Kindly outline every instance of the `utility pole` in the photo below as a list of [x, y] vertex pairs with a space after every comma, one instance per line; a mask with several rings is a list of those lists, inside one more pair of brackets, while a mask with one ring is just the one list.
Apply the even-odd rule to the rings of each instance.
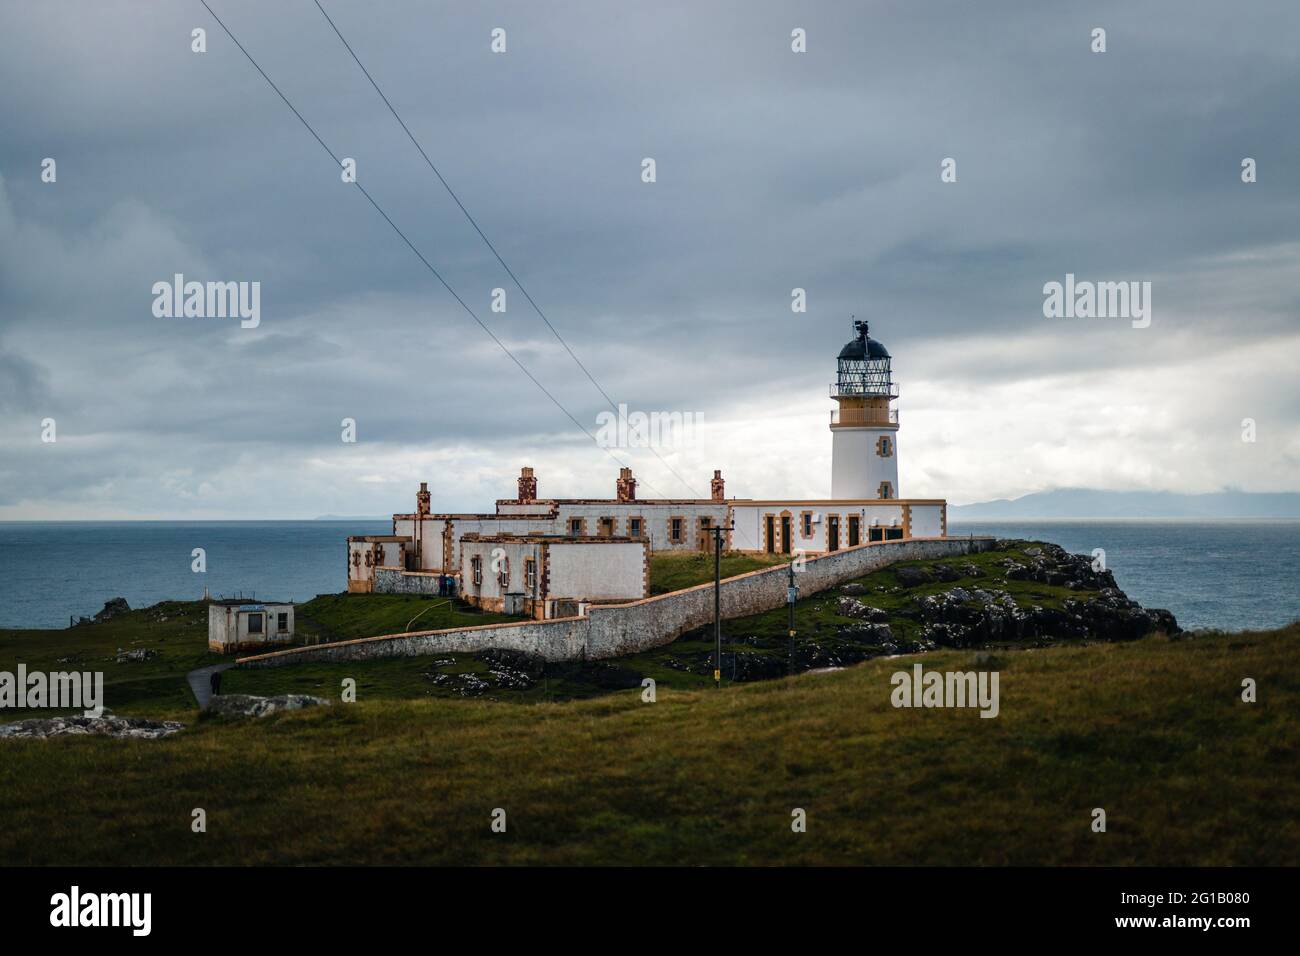
[[721, 625], [720, 602], [720, 565], [722, 550], [722, 533], [733, 529], [734, 525], [727, 526], [714, 526], [707, 529], [712, 535], [714, 539], [715, 565], [715, 665], [714, 672], [715, 688], [720, 688], [721, 663]]
[[795, 626], [795, 604], [798, 598], [799, 588], [795, 585], [794, 570], [794, 564], [792, 560], [788, 565], [789, 581], [787, 590], [788, 618], [788, 677], [793, 675], [793, 663], [794, 641], [796, 631]]

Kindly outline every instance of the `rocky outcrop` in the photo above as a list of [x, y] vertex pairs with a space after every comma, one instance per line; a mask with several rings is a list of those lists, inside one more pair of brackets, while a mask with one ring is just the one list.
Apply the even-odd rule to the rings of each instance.
[[852, 597], [840, 597], [837, 603], [838, 612], [847, 617], [862, 619], [877, 623], [883, 623], [888, 621], [888, 614], [882, 609], [876, 608]]
[[44, 738], [57, 736], [88, 735], [122, 738], [156, 739], [180, 732], [186, 725], [176, 721], [159, 721], [143, 718], [121, 717], [107, 714], [97, 718], [81, 716], [42, 718], [36, 718], [0, 725], [0, 738]]
[[124, 597], [114, 597], [105, 602], [104, 607], [91, 618], [79, 617], [73, 626], [104, 623], [132, 610]]
[[269, 697], [235, 694], [214, 696], [208, 708], [209, 713], [227, 717], [241, 716], [264, 717], [272, 714], [302, 709], [311, 706], [328, 705], [328, 700], [308, 695], [292, 694]]

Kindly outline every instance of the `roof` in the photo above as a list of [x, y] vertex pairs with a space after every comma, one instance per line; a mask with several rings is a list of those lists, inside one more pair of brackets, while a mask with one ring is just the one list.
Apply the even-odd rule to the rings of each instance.
[[235, 597], [237, 598], [227, 598], [213, 599], [209, 603], [214, 605], [226, 607], [241, 607], [258, 608], [268, 606], [292, 606], [292, 602], [253, 598], [249, 597], [245, 598]]
[[845, 345], [840, 352], [838, 358], [842, 360], [856, 360], [890, 358], [890, 354], [882, 343], [868, 337], [864, 333], [862, 337], [854, 339]]

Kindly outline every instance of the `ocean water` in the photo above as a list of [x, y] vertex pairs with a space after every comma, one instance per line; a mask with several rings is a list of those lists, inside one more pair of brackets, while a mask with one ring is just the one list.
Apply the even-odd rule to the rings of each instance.
[[1120, 520], [950, 521], [949, 533], [1035, 539], [1054, 542], [1072, 552], [1090, 554], [1097, 548], [1105, 549], [1106, 567], [1112, 571], [1120, 588], [1143, 606], [1170, 609], [1183, 628], [1260, 629], [1282, 626], [1300, 618], [1300, 520], [1198, 520], [1124, 519]]
[[[256, 594], [259, 598], [304, 601], [318, 594], [342, 591], [346, 588], [345, 540], [348, 535], [389, 533], [389, 521], [328, 521], [163, 522], [0, 522], [0, 627], [65, 627], [74, 615], [92, 615], [111, 597], [122, 596], [135, 608], [166, 599], [198, 599], [207, 587], [211, 595]], [[951, 522], [950, 533], [1047, 540], [1082, 554], [1105, 548], [1107, 565], [1124, 591], [1145, 606], [1169, 608], [1183, 627], [1215, 627], [1232, 630], [1281, 626], [1300, 617], [1300, 521], [1091, 521]], [[206, 550], [207, 573], [193, 573], [191, 551], [199, 546]]]
[[[0, 627], [66, 627], [72, 615], [93, 615], [110, 598], [121, 595], [134, 609], [168, 599], [199, 599], [207, 588], [212, 596], [252, 595], [267, 599], [306, 601], [318, 594], [346, 590], [346, 538], [350, 535], [391, 533], [390, 521], [355, 521], [89, 522], [0, 522]], [[193, 573], [191, 553], [196, 547], [206, 550], [206, 573]]]

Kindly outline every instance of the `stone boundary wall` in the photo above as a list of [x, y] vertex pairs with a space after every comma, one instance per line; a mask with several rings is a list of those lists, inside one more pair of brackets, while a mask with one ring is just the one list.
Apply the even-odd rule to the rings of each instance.
[[373, 582], [373, 593], [390, 594], [422, 594], [438, 596], [440, 592], [440, 579], [445, 576], [443, 572], [410, 572], [399, 568], [382, 566], [374, 569]]
[[[260, 667], [316, 662], [360, 660], [503, 649], [526, 652], [553, 662], [617, 657], [657, 647], [713, 620], [713, 583], [620, 605], [592, 605], [586, 617], [504, 623], [363, 638], [268, 653], [238, 659], [239, 666]], [[803, 598], [901, 561], [949, 558], [992, 549], [994, 538], [915, 538], [866, 544], [806, 559], [804, 570], [795, 576]], [[746, 616], [784, 606], [789, 574], [784, 563], [722, 580], [721, 603], [723, 619]]]

